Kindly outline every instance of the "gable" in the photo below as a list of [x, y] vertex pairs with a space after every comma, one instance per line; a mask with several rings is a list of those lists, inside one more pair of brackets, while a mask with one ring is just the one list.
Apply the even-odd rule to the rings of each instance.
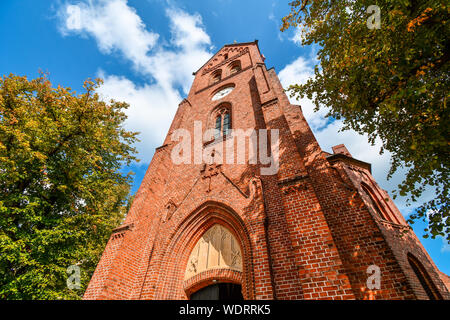
[[231, 61], [248, 52], [249, 52], [248, 46], [235, 46], [231, 47], [225, 47], [218, 52], [207, 64], [203, 69], [202, 74], [208, 73], [225, 64]]
[[254, 42], [238, 43], [225, 45], [212, 57], [201, 67], [195, 72], [192, 74], [195, 74], [203, 69], [202, 74], [208, 73], [240, 56], [250, 51], [249, 46], [253, 45], [257, 45], [258, 41], [256, 39]]

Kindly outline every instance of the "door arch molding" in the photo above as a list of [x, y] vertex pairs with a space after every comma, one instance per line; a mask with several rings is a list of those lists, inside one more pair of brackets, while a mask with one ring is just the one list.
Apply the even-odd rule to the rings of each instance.
[[201, 289], [214, 284], [221, 283], [232, 283], [242, 285], [242, 272], [234, 270], [228, 269], [212, 269], [200, 273], [189, 279], [184, 281], [183, 288], [189, 300], [190, 295], [195, 292], [199, 291]]
[[[165, 252], [161, 258], [161, 264], [159, 270], [167, 270], [168, 272], [161, 273], [157, 282], [157, 288], [168, 288], [173, 287], [175, 282], [179, 284], [179, 290], [184, 291], [185, 296], [174, 296], [170, 293], [157, 290], [155, 295], [155, 299], [179, 299], [187, 298], [189, 293], [184, 290], [195, 288], [208, 280], [208, 276], [204, 275], [198, 277], [197, 281], [192, 280], [189, 284], [184, 283], [184, 279], [185, 271], [191, 251], [205, 232], [209, 230], [213, 225], [218, 224], [223, 226], [228, 229], [238, 241], [241, 247], [242, 257], [242, 271], [241, 280], [242, 292], [244, 299], [254, 299], [254, 280], [252, 252], [248, 229], [245, 223], [237, 213], [230, 207], [225, 204], [215, 201], [206, 201], [194, 210], [181, 222], [173, 233], [168, 242]], [[237, 280], [231, 276], [225, 277], [221, 274], [220, 281], [228, 281], [237, 283]], [[176, 268], [169, 266], [177, 266]]]

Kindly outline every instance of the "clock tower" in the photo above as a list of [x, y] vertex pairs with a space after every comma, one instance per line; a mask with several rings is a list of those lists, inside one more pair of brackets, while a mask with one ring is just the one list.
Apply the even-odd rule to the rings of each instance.
[[165, 140], [156, 150], [124, 223], [113, 231], [85, 294], [84, 299], [382, 299], [445, 299], [449, 297], [444, 281], [448, 279], [437, 268], [387, 193], [378, 186], [371, 174], [371, 165], [352, 157], [345, 145], [336, 145], [330, 153], [321, 149], [303, 115], [301, 106], [290, 104], [274, 69], [267, 69], [257, 41], [225, 45], [197, 71], [188, 96], [180, 103]]

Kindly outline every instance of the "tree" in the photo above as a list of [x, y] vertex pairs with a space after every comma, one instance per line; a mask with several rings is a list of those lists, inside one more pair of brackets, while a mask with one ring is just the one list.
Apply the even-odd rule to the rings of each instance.
[[[303, 36], [302, 45], [319, 44], [318, 57], [320, 65], [315, 67], [315, 76], [304, 84], [296, 84], [289, 87], [291, 96], [302, 97], [306, 96], [314, 101], [316, 112], [323, 104], [331, 109], [327, 115], [343, 121], [345, 130], [352, 129], [361, 134], [367, 134], [372, 145], [378, 137], [382, 143], [382, 153], [386, 150], [392, 153], [392, 160], [388, 178], [400, 167], [406, 167], [406, 177], [396, 189], [394, 195], [408, 196], [407, 200], [410, 205], [422, 194], [426, 187], [436, 188], [435, 197], [418, 208], [408, 221], [412, 223], [418, 219], [428, 220], [427, 236], [445, 236], [450, 243], [449, 194], [449, 113], [447, 109], [447, 101], [449, 94], [449, 18], [450, 8], [445, 0], [429, 0], [425, 1], [407, 0], [392, 1], [384, 0], [303, 0], [290, 2], [291, 12], [283, 20], [282, 31], [299, 26]], [[376, 19], [379, 11], [380, 27], [376, 28]]]
[[[118, 169], [136, 159], [131, 144], [136, 141], [136, 133], [126, 131], [122, 126], [126, 116], [122, 111], [129, 106], [125, 103], [112, 101], [108, 104], [99, 100], [99, 95], [95, 91], [102, 82], [89, 80], [84, 83], [85, 94], [77, 94], [69, 88], [53, 87], [45, 75], [30, 81], [23, 77], [11, 75], [0, 78], [0, 299], [76, 299], [81, 297], [113, 228], [120, 224], [124, 216], [130, 182], [130, 175], [124, 175]], [[69, 276], [66, 268], [75, 264], [81, 268], [81, 290], [69, 290], [65, 282]]]

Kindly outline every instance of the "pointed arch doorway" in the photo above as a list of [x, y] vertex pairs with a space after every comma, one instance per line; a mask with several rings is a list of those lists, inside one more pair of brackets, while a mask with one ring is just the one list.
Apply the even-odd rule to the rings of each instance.
[[213, 224], [202, 236], [197, 242], [190, 254], [185, 272], [184, 281], [193, 284], [186, 292], [190, 300], [243, 300], [241, 283], [242, 275], [242, 251], [240, 243], [229, 229], [220, 224]]

